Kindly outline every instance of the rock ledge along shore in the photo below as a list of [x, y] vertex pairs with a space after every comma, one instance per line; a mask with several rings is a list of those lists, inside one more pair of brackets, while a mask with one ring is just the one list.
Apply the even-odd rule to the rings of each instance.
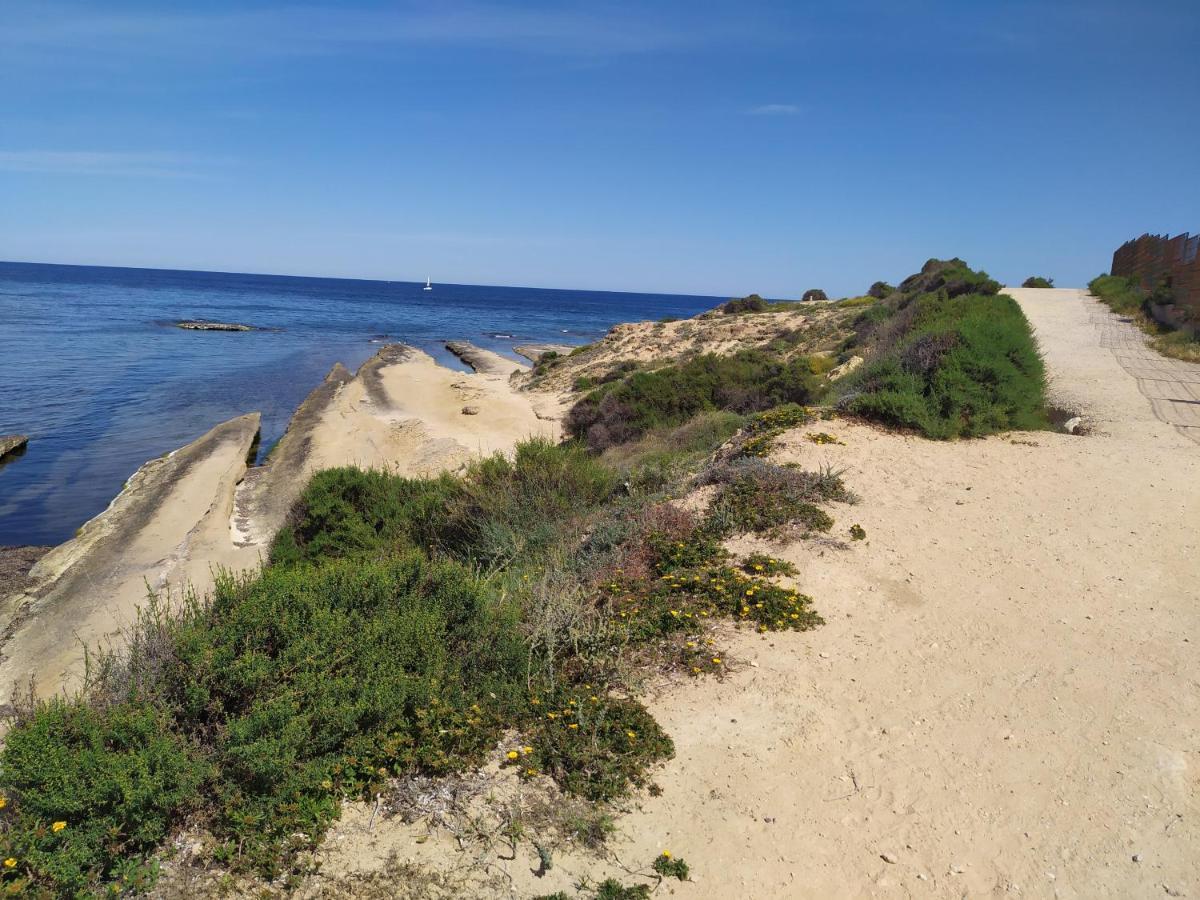
[[23, 452], [28, 443], [28, 437], [24, 435], [0, 435], [0, 461], [5, 461], [8, 457], [18, 455]]
[[0, 599], [0, 709], [13, 701], [12, 690], [28, 691], [31, 680], [41, 697], [78, 687], [85, 669], [83, 648], [110, 645], [136, 618], [137, 608], [146, 604], [148, 590], [165, 591], [176, 597], [189, 586], [205, 591], [211, 584], [213, 569], [241, 570], [258, 565], [258, 551], [236, 548], [229, 537], [234, 491], [257, 447], [260, 418], [255, 412], [224, 422], [187, 446], [142, 465], [106, 510], [82, 526], [75, 538], [45, 553], [30, 570], [24, 591]]

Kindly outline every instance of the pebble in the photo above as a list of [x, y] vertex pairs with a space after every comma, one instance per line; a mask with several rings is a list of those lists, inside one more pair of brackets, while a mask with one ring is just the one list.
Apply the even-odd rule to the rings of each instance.
[[898, 860], [894, 853], [885, 852], [880, 854], [881, 859], [887, 863], [892, 864], [896, 864]]
[[830, 658], [830, 654], [826, 652], [820, 652], [819, 654], [820, 658], [824, 659], [828, 659]]
[[1139, 863], [1143, 860], [1141, 854], [1134, 854], [1132, 857], [1132, 861], [1135, 863]]

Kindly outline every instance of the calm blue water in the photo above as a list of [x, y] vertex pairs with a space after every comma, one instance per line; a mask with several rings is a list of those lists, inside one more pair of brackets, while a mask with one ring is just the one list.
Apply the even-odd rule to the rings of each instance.
[[[514, 343], [550, 341], [585, 344], [619, 321], [690, 315], [717, 304], [719, 298], [436, 284], [432, 293], [410, 283], [11, 263], [0, 263], [0, 432], [31, 435], [28, 453], [0, 469], [0, 545], [58, 543], [70, 537], [79, 525], [102, 510], [141, 463], [190, 442], [221, 421], [252, 410], [262, 412], [264, 450], [282, 435], [292, 411], [338, 360], [353, 370], [375, 352], [380, 337], [421, 347], [449, 366], [463, 367], [441, 347], [444, 340], [464, 339], [510, 355]], [[242, 322], [277, 330], [245, 333], [187, 332], [168, 325], [185, 317]]]

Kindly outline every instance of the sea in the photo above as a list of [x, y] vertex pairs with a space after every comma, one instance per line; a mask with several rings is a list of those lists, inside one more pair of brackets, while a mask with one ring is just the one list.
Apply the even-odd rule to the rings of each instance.
[[[618, 322], [695, 315], [726, 298], [449, 284], [436, 284], [426, 292], [423, 283], [0, 262], [0, 434], [27, 434], [30, 440], [26, 453], [0, 466], [0, 546], [57, 544], [71, 537], [79, 526], [104, 509], [142, 463], [187, 444], [224, 420], [256, 410], [262, 414], [262, 454], [282, 435], [295, 408], [337, 361], [354, 370], [384, 343], [403, 342], [424, 349], [447, 367], [465, 369], [444, 347], [445, 340], [467, 340], [516, 359], [514, 344], [551, 342], [575, 345], [593, 341]], [[259, 329], [248, 332], [185, 331], [173, 324], [188, 319], [246, 323]]]

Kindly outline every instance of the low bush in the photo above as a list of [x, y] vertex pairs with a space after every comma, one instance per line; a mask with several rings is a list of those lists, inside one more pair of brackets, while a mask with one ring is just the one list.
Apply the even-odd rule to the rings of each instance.
[[867, 292], [868, 296], [875, 299], [884, 299], [896, 291], [895, 287], [883, 281], [876, 281], [870, 287]]
[[2, 806], [12, 805], [0, 822], [0, 859], [14, 861], [0, 873], [0, 885], [9, 895], [36, 895], [40, 887], [65, 896], [84, 896], [148, 888], [156, 869], [146, 858], [166, 836], [174, 819], [195, 804], [195, 793], [208, 779], [210, 768], [191, 743], [175, 732], [159, 707], [133, 699], [97, 709], [81, 701], [54, 698], [15, 721], [0, 759], [0, 770], [7, 793]]
[[827, 532], [832, 526], [832, 518], [816, 504], [834, 501], [853, 502], [855, 498], [846, 489], [839, 473], [829, 470], [814, 472], [778, 465], [756, 458], [745, 458], [716, 464], [704, 473], [703, 480], [720, 486], [709, 508], [709, 527], [712, 533], [723, 536], [744, 532], [763, 533], [780, 538], [786, 531]]
[[1054, 284], [1052, 278], [1047, 278], [1039, 276], [1031, 276], [1022, 283], [1022, 288], [1040, 288], [1044, 289], [1053, 288]]
[[843, 299], [837, 302], [837, 307], [842, 308], [851, 309], [871, 306], [876, 303], [877, 298], [869, 295], [853, 297]]
[[801, 302], [827, 302], [829, 298], [824, 290], [818, 289], [809, 289], [802, 295]]
[[570, 435], [585, 440], [590, 449], [597, 451], [638, 439], [654, 429], [680, 424], [705, 411], [726, 410], [741, 413], [758, 411], [785, 402], [805, 403], [819, 392], [824, 359], [798, 357], [785, 361], [776, 355], [760, 350], [744, 350], [728, 356], [706, 354], [680, 364], [646, 372], [639, 372], [590, 392], [573, 406], [565, 422]]
[[894, 425], [916, 429], [935, 439], [981, 435], [1009, 429], [1047, 428], [1044, 367], [1027, 320], [1014, 300], [994, 292], [999, 286], [982, 272], [973, 272], [960, 260], [930, 261], [922, 272], [903, 281], [900, 293], [865, 312], [858, 325], [859, 341], [867, 348], [868, 364], [838, 383], [844, 409]]
[[1134, 315], [1143, 312], [1147, 296], [1137, 278], [1109, 275], [1101, 275], [1089, 282], [1089, 291], [1108, 306], [1115, 312], [1122, 315]]
[[746, 297], [730, 300], [721, 307], [723, 313], [727, 315], [734, 315], [752, 312], [762, 312], [768, 310], [769, 303], [757, 294], [752, 294]]
[[655, 872], [665, 877], [673, 877], [684, 882], [688, 879], [690, 871], [688, 864], [681, 858], [675, 857], [668, 851], [663, 851], [654, 861], [652, 865]]
[[518, 555], [533, 556], [557, 542], [562, 520], [603, 503], [616, 487], [616, 474], [576, 446], [560, 446], [541, 438], [520, 443], [512, 459], [499, 454], [474, 462], [463, 477], [408, 479], [350, 468], [327, 470], [315, 475], [272, 547], [271, 562], [282, 565], [357, 556], [386, 554], [407, 547], [431, 548], [483, 566], [493, 566]]
[[811, 410], [798, 404], [784, 404], [758, 414], [749, 421], [742, 437], [739, 454], [746, 456], [766, 456], [774, 447], [776, 438], [787, 430], [811, 422], [814, 417]]
[[985, 272], [973, 270], [960, 258], [952, 258], [947, 260], [929, 259], [920, 272], [906, 278], [899, 286], [899, 292], [910, 297], [940, 291], [951, 297], [971, 294], [980, 295], [999, 294], [1000, 284]]
[[682, 425], [654, 430], [631, 442], [610, 447], [601, 456], [602, 461], [623, 477], [629, 490], [642, 494], [653, 494], [676, 482], [691, 469], [737, 433], [745, 421], [743, 416], [727, 411], [710, 411], [696, 416]]

